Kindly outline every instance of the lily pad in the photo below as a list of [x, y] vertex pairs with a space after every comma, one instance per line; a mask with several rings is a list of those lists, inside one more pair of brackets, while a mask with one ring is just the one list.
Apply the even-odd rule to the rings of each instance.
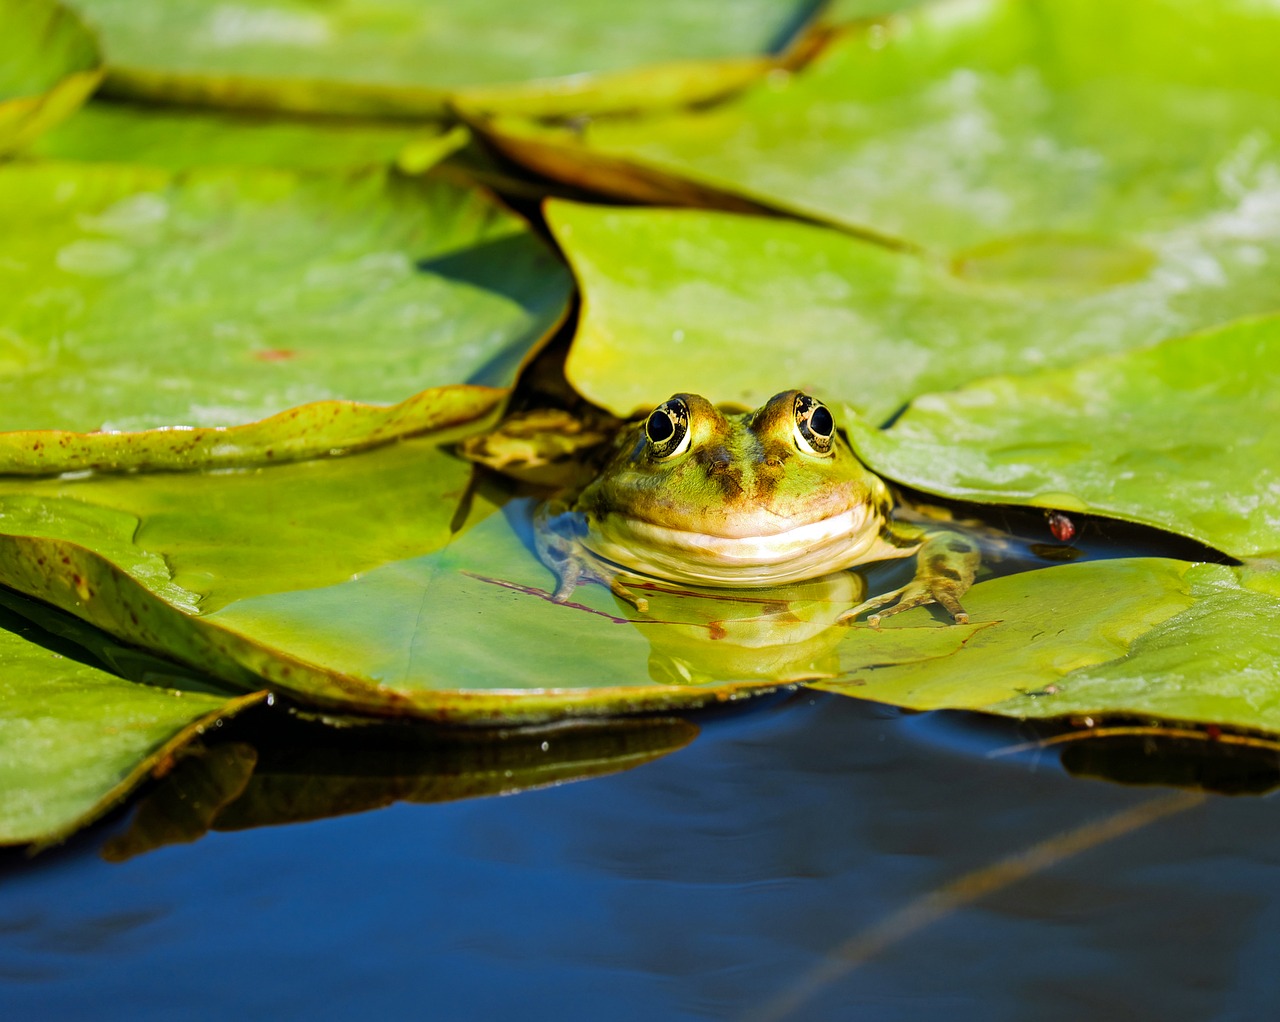
[[920, 398], [885, 432], [851, 417], [847, 425], [857, 451], [875, 470], [930, 492], [977, 501], [1027, 505], [1101, 514], [1171, 530], [1241, 558], [1277, 557], [1280, 548], [1280, 317], [1265, 317], [1166, 342], [1152, 348], [1089, 360], [1071, 368], [1021, 377], [1002, 376], [974, 383], [957, 391]]
[[462, 127], [446, 128], [436, 123], [414, 124], [362, 120], [304, 118], [98, 101], [87, 104], [69, 121], [39, 138], [25, 155], [47, 159], [148, 164], [172, 170], [189, 170], [214, 166], [252, 166], [320, 170], [393, 164], [407, 173], [422, 173], [467, 143], [468, 133]]
[[[0, 580], [134, 644], [199, 668], [237, 687], [266, 684], [303, 702], [360, 712], [474, 722], [543, 720], [563, 716], [698, 705], [777, 686], [772, 675], [729, 685], [689, 685], [649, 672], [649, 643], [603, 588], [589, 592], [572, 608], [549, 603], [553, 580], [505, 516], [492, 514], [493, 504], [467, 487], [472, 468], [422, 438], [351, 456], [234, 472], [139, 475], [0, 482]], [[518, 526], [528, 507], [519, 503], [510, 510]]]
[[[568, 274], [525, 223], [478, 192], [430, 178], [408, 179], [381, 172], [321, 175], [242, 169], [172, 174], [152, 167], [35, 164], [0, 168], [0, 464], [6, 472], [45, 472], [94, 466], [139, 467], [265, 459], [288, 448], [293, 458], [440, 426], [441, 401], [453, 407], [443, 421], [482, 413], [501, 395], [476, 391], [414, 396], [428, 388], [465, 382], [506, 388], [529, 352], [561, 322], [572, 289]], [[248, 427], [229, 436], [204, 430]], [[196, 432], [142, 431], [197, 426]]]
[[802, 26], [811, 5], [790, 0], [753, 0], [735, 5], [731, 16], [721, 4], [704, 0], [664, 0], [623, 7], [579, 0], [535, 7], [510, 0], [480, 0], [464, 5], [416, 0], [303, 0], [178, 0], [143, 7], [128, 0], [75, 0], [75, 5], [100, 33], [110, 66], [106, 88], [113, 94], [233, 107], [385, 115], [440, 115], [449, 101], [558, 113], [701, 100], [739, 86], [771, 66], [765, 55], [785, 43]]
[[95, 90], [103, 75], [102, 59], [93, 36], [75, 14], [55, 0], [0, 0], [0, 22], [6, 29], [0, 37], [0, 156], [22, 147], [73, 112]]
[[974, 623], [963, 626], [943, 625], [921, 609], [887, 620], [881, 631], [856, 630], [841, 648], [844, 675], [813, 687], [916, 709], [969, 709], [1015, 717], [1116, 716], [1213, 724], [1278, 734], [1280, 725], [1280, 599], [1241, 584], [1237, 570], [1226, 566], [1144, 558], [1070, 564], [989, 580], [973, 588], [965, 599]]
[[0, 844], [55, 843], [101, 815], [151, 774], [166, 769], [175, 755], [204, 729], [260, 700], [266, 693], [235, 697], [138, 684], [123, 680], [79, 658], [84, 654], [5, 609], [0, 607]]
[[1157, 250], [1157, 241], [1194, 248], [1227, 234], [1275, 242], [1279, 184], [1280, 86], [1272, 59], [1280, 44], [1280, 12], [1271, 4], [1229, 0], [1210, 7], [1173, 0], [1135, 0], [1119, 5], [1103, 0], [941, 0], [848, 35], [798, 75], [772, 76], [737, 100], [709, 109], [642, 118], [600, 119], [572, 130], [552, 130], [502, 117], [488, 127], [498, 145], [549, 175], [568, 173], [580, 184], [598, 163], [600, 186], [622, 194], [648, 196], [659, 177], [684, 179], [697, 185], [957, 258], [989, 246], [1014, 250], [1050, 235], [1064, 249], [1079, 241], [1085, 250], [1066, 260], [1068, 274], [1111, 244]]
[[684, 210], [622, 209], [551, 202], [546, 215], [577, 276], [584, 295], [581, 322], [565, 367], [568, 378], [583, 395], [623, 416], [652, 407], [674, 392], [690, 391], [755, 407], [781, 388], [795, 385], [845, 402], [878, 425], [918, 394], [957, 386], [989, 373], [1030, 371], [1108, 351], [1136, 347], [1242, 315], [1271, 310], [1280, 300], [1271, 264], [1246, 255], [1244, 244], [1217, 250], [1228, 276], [1205, 276], [1198, 261], [1204, 253], [1166, 249], [1155, 269], [1135, 257], [1133, 274], [1114, 264], [1109, 278], [1012, 285], [994, 283], [977, 271], [886, 248], [833, 230], [783, 220]]

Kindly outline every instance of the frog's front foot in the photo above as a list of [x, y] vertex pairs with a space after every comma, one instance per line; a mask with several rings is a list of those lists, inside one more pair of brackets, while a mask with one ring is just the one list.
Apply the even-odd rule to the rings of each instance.
[[558, 584], [551, 601], [562, 605], [568, 601], [578, 586], [584, 582], [591, 581], [607, 585], [614, 596], [635, 608], [639, 613], [647, 613], [649, 606], [647, 599], [634, 593], [621, 582], [619, 576], [604, 577], [603, 573], [592, 571], [583, 571], [583, 566], [577, 562], [572, 562], [558, 569]]
[[557, 579], [557, 586], [551, 598], [553, 603], [566, 604], [580, 584], [596, 582], [606, 585], [615, 596], [642, 613], [648, 612], [648, 601], [630, 590], [622, 583], [618, 574], [587, 555], [578, 540], [579, 524], [572, 514], [566, 513], [549, 504], [535, 515], [535, 544], [539, 557], [553, 572]]
[[930, 535], [917, 553], [917, 572], [911, 582], [900, 588], [866, 601], [845, 612], [837, 619], [838, 623], [851, 623], [862, 614], [893, 604], [886, 609], [868, 616], [867, 623], [875, 628], [883, 618], [920, 606], [937, 603], [950, 613], [956, 624], [968, 624], [969, 618], [959, 600], [973, 583], [981, 556], [977, 543], [960, 534], [947, 532]]

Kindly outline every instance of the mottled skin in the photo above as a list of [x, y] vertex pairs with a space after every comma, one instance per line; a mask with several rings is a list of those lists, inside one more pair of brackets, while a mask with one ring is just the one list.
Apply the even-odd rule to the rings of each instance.
[[617, 596], [645, 612], [648, 603], [621, 583], [626, 572], [678, 582], [725, 587], [762, 586], [797, 581], [872, 562], [918, 554], [916, 576], [908, 585], [849, 609], [840, 619], [848, 622], [867, 611], [894, 604], [867, 619], [874, 625], [884, 616], [929, 603], [940, 603], [959, 624], [968, 621], [959, 599], [972, 583], [980, 557], [975, 544], [957, 532], [927, 530], [891, 519], [892, 498], [884, 482], [861, 464], [838, 432], [827, 408], [799, 391], [785, 391], [750, 413], [726, 414], [698, 395], [677, 394], [619, 436], [611, 461], [577, 496], [545, 504], [537, 519], [537, 552], [559, 577], [555, 600], [564, 602], [582, 580], [606, 583]]

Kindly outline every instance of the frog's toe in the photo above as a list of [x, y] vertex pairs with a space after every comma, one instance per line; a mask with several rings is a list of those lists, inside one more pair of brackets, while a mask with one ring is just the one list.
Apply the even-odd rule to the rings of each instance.
[[631, 605], [640, 613], [647, 613], [649, 606], [647, 599], [636, 594], [624, 585], [615, 577], [609, 581], [609, 588], [616, 597]]
[[956, 624], [969, 624], [969, 617], [957, 598], [959, 594], [948, 587], [934, 586], [932, 593], [932, 599], [943, 607], [952, 617]]
[[935, 578], [928, 580], [918, 579], [901, 588], [871, 599], [845, 612], [837, 619], [837, 623], [849, 623], [867, 611], [878, 611], [867, 616], [867, 623], [873, 627], [878, 626], [882, 619], [918, 607], [936, 603], [943, 607], [952, 617], [956, 624], [967, 624], [970, 619], [958, 600], [958, 593], [943, 580]]
[[[836, 624], [851, 624], [862, 614], [889, 604], [903, 596], [909, 587], [902, 587], [866, 601], [842, 613], [836, 620]], [[867, 622], [873, 625], [878, 623], [881, 613], [869, 617]]]

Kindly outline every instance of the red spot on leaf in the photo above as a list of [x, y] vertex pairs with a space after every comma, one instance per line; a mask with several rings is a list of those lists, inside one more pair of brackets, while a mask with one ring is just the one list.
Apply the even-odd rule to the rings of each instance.
[[263, 349], [253, 353], [254, 358], [260, 361], [269, 362], [274, 362], [287, 361], [297, 357], [298, 353], [294, 350], [290, 349]]

